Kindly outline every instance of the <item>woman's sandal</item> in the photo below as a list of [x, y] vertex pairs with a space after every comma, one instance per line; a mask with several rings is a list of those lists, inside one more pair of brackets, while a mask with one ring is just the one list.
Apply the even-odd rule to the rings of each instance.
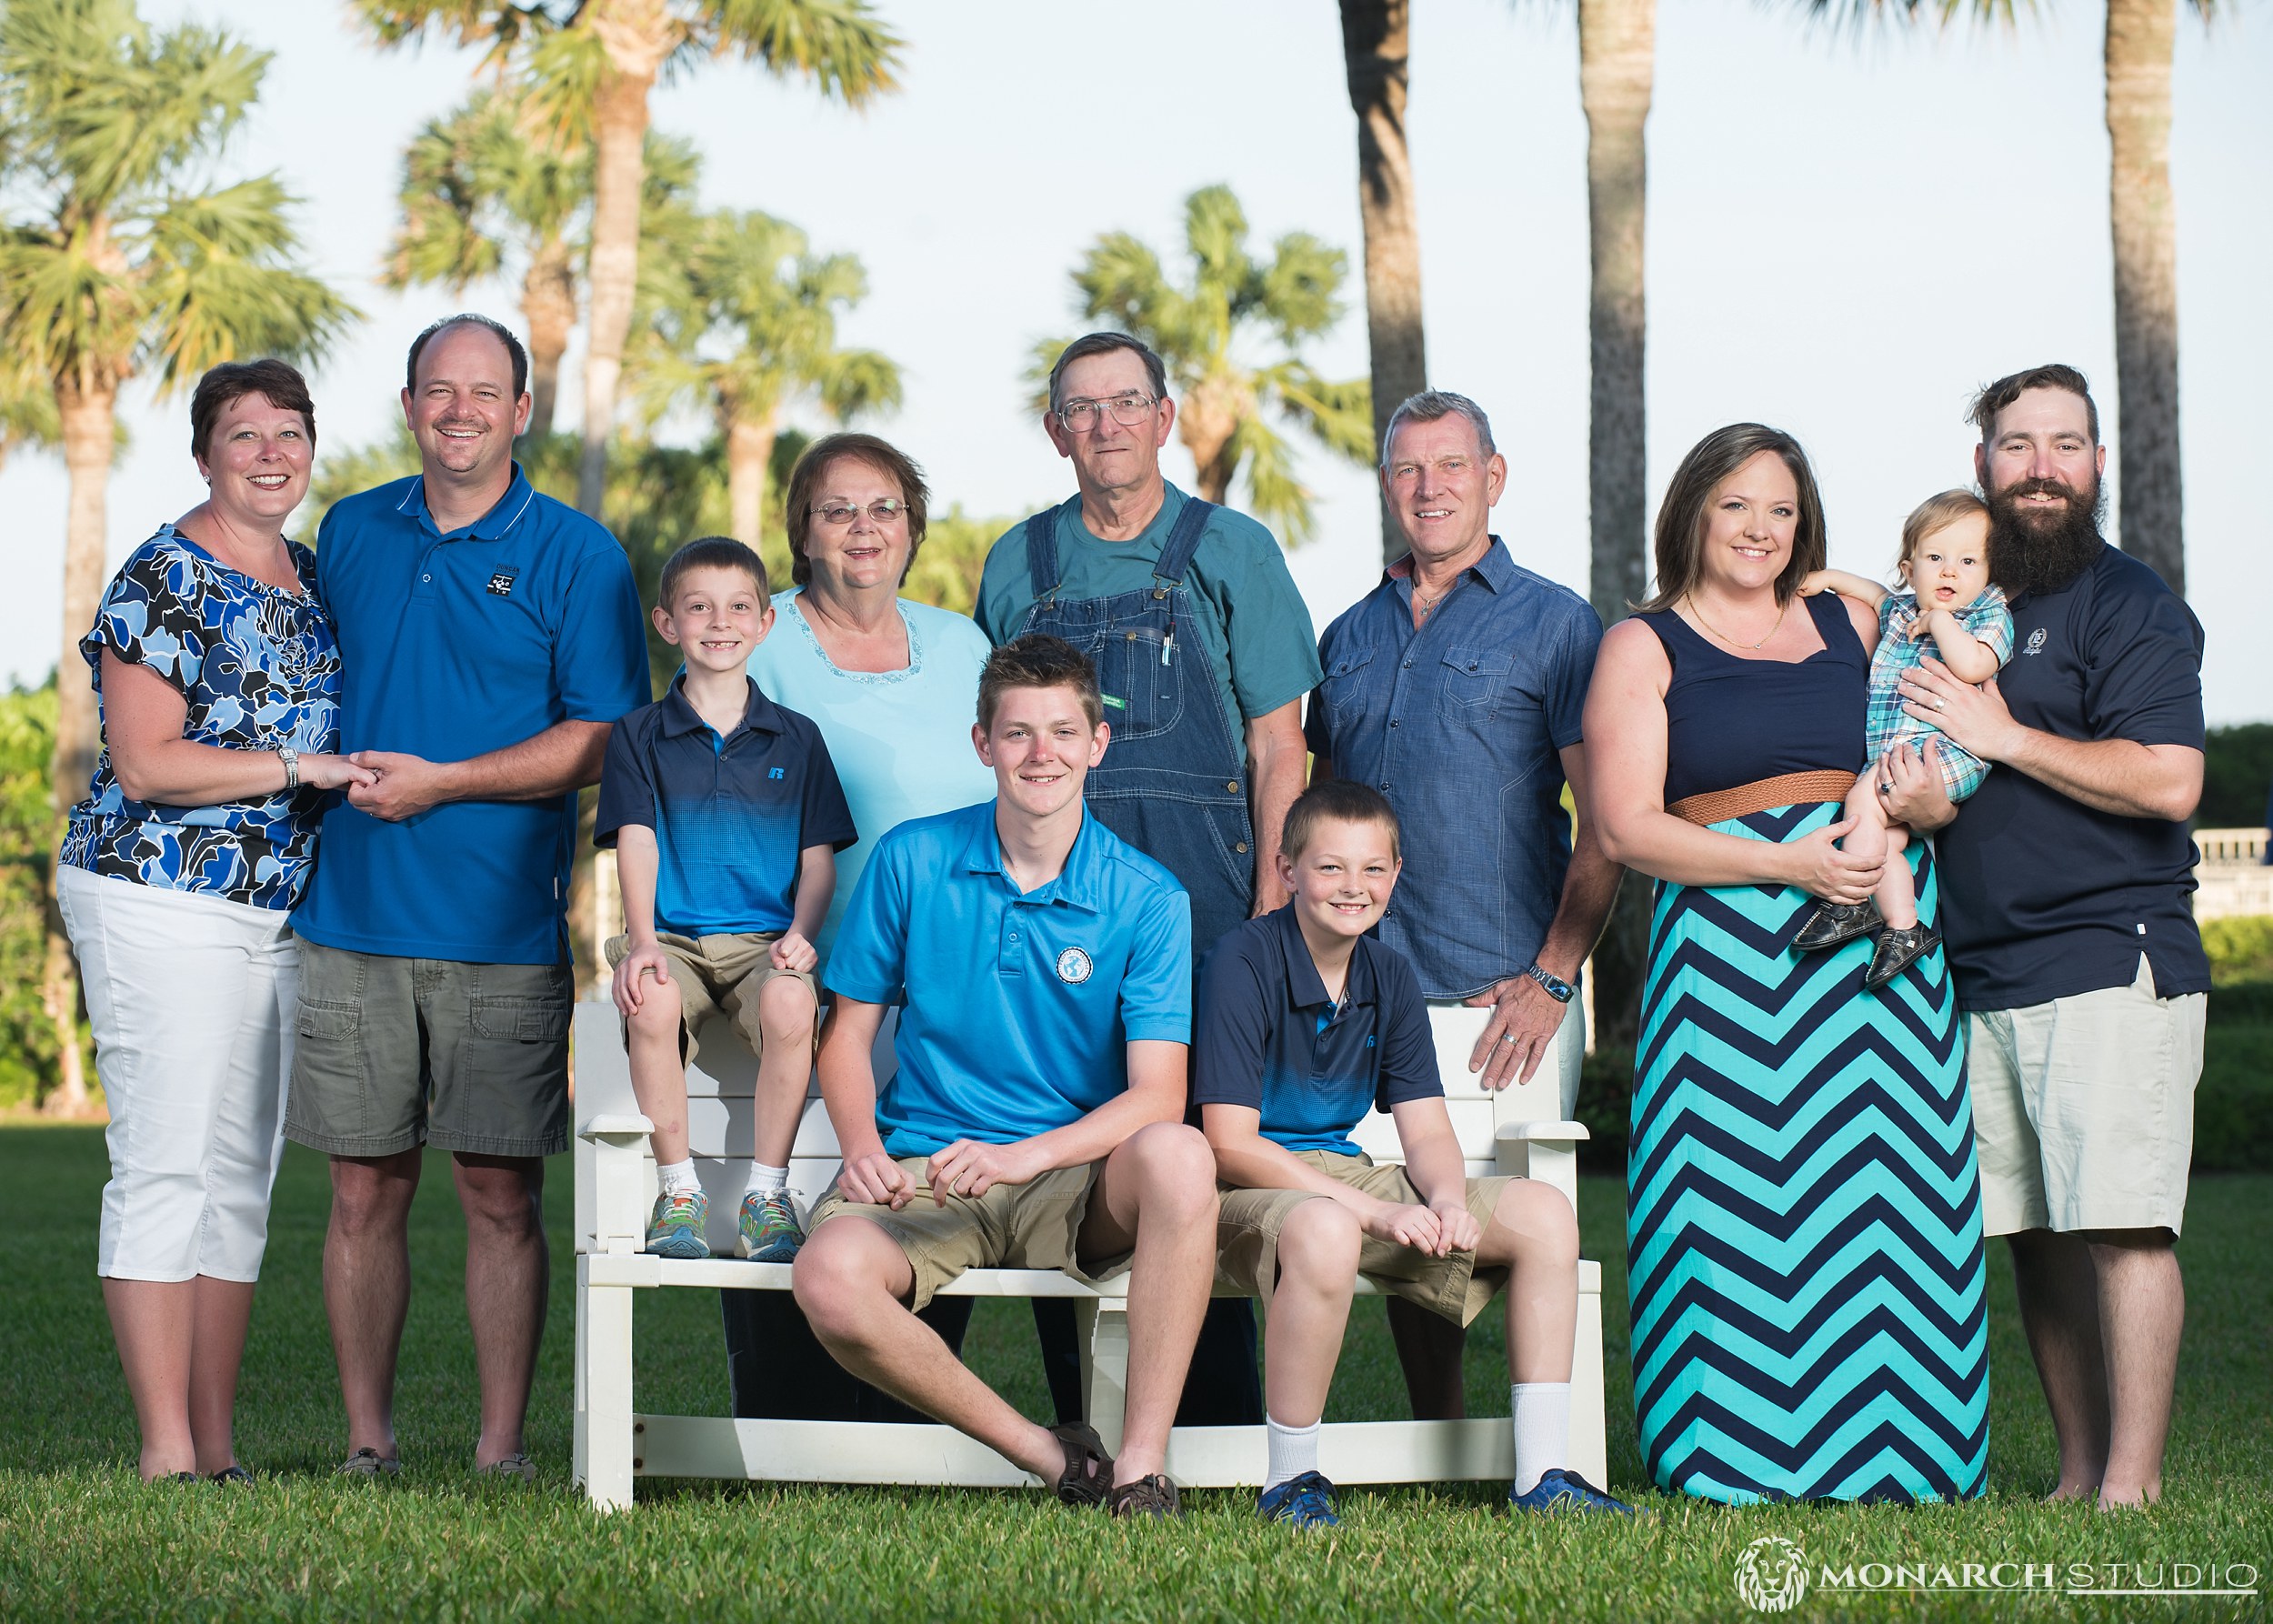
[[1875, 897], [1867, 897], [1862, 904], [1847, 905], [1820, 902], [1796, 935], [1793, 946], [1800, 952], [1834, 948], [1878, 928], [1884, 922]]
[[1053, 1487], [1058, 1499], [1068, 1505], [1096, 1507], [1103, 1504], [1113, 1483], [1114, 1461], [1105, 1451], [1100, 1436], [1088, 1425], [1065, 1423], [1049, 1429], [1064, 1450], [1065, 1467]]
[[240, 1464], [234, 1464], [208, 1475], [206, 1480], [215, 1484], [233, 1488], [247, 1488], [255, 1486], [255, 1479]]
[[1879, 936], [1863, 981], [1864, 990], [1877, 992], [1898, 977], [1906, 969], [1943, 944], [1941, 933], [1922, 922], [1907, 929], [1886, 928]]

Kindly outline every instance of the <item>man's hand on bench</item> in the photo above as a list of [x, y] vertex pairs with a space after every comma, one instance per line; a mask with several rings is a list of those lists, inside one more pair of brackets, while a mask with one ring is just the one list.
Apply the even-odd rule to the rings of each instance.
[[948, 1193], [976, 1198], [996, 1183], [1017, 1184], [1027, 1182], [1046, 1169], [1031, 1139], [1003, 1145], [960, 1138], [930, 1158], [926, 1171], [936, 1204], [943, 1208]]

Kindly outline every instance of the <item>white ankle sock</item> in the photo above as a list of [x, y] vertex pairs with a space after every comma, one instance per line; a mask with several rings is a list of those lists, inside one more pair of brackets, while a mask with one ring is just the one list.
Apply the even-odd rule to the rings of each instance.
[[666, 1193], [690, 1191], [699, 1188], [692, 1157], [672, 1164], [658, 1164], [657, 1172], [660, 1188]]
[[762, 1198], [777, 1193], [786, 1188], [787, 1174], [786, 1167], [771, 1167], [753, 1160], [746, 1193]]
[[1510, 1391], [1515, 1460], [1512, 1491], [1518, 1496], [1534, 1489], [1547, 1470], [1565, 1466], [1567, 1460], [1572, 1386], [1570, 1382], [1512, 1383]]
[[1287, 1428], [1267, 1415], [1267, 1463], [1265, 1491], [1317, 1469], [1321, 1423], [1315, 1422], [1305, 1428]]

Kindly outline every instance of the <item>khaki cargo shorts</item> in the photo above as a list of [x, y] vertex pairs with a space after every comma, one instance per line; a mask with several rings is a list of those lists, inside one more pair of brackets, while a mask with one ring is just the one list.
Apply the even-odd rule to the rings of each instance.
[[[1455, 1251], [1440, 1258], [1367, 1234], [1361, 1243], [1357, 1271], [1375, 1283], [1465, 1328], [1507, 1282], [1505, 1268], [1477, 1269], [1474, 1251]], [[1217, 1285], [1219, 1288], [1267, 1299], [1265, 1282], [1274, 1280], [1279, 1236], [1288, 1216], [1305, 1202], [1329, 1198], [1306, 1190], [1223, 1188], [1219, 1191]], [[1292, 1154], [1333, 1178], [1383, 1200], [1409, 1205], [1426, 1204], [1401, 1165], [1375, 1165], [1368, 1157], [1311, 1149]], [[1469, 1178], [1466, 1205], [1480, 1225], [1487, 1227], [1511, 1177]]]
[[[807, 1046], [818, 1040], [818, 988], [812, 972], [782, 970], [772, 964], [769, 950], [784, 933], [721, 933], [697, 938], [666, 933], [656, 936], [682, 1005], [681, 1061], [692, 1065], [699, 1050], [696, 1034], [714, 1014], [725, 1014], [754, 1056], [763, 1056], [763, 1037], [758, 1010], [759, 996], [766, 984], [779, 977], [801, 981], [815, 1000], [814, 1034]], [[621, 934], [606, 941], [603, 953], [612, 972], [630, 952], [630, 937]]]
[[939, 1290], [970, 1268], [1057, 1269], [1077, 1280], [1093, 1284], [1126, 1272], [1131, 1254], [1084, 1262], [1077, 1255], [1077, 1240], [1103, 1162], [1050, 1170], [1024, 1184], [995, 1184], [976, 1198], [949, 1194], [944, 1207], [936, 1204], [926, 1177], [928, 1156], [896, 1158], [914, 1192], [900, 1209], [846, 1200], [835, 1188], [815, 1207], [807, 1225], [808, 1238], [827, 1222], [850, 1218], [871, 1222], [886, 1232], [910, 1260], [915, 1280], [910, 1309], [921, 1311]]
[[328, 947], [300, 937], [301, 966], [293, 1074], [286, 1102], [285, 1133], [295, 1142], [331, 1155], [367, 1158], [393, 1155], [426, 1144], [436, 1149], [516, 1158], [538, 1158], [564, 1152], [569, 1144], [568, 1036], [574, 990], [571, 968], [564, 965], [480, 964], [378, 955]]
[[1984, 1233], [1994, 1236], [2024, 1230], [2181, 1229], [2190, 1163], [2194, 1096], [2202, 1066], [2207, 996], [2199, 993], [2159, 999], [2145, 956], [2134, 983], [2014, 1009], [1970, 1015], [1968, 1068], [1983, 1196]]

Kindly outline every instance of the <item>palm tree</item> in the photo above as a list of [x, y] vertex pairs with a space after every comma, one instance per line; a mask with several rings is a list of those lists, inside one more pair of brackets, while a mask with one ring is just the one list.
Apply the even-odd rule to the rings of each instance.
[[641, 393], [651, 417], [693, 399], [714, 415], [726, 454], [731, 534], [754, 547], [759, 545], [767, 474], [783, 412], [796, 398], [811, 397], [835, 419], [899, 405], [902, 385], [897, 365], [876, 351], [836, 346], [836, 316], [866, 295], [865, 270], [851, 255], [816, 256], [799, 228], [757, 211], [707, 216], [675, 289], [666, 293], [652, 322], [640, 323], [642, 342], [633, 352], [643, 374]]
[[532, 411], [526, 434], [540, 438], [551, 431], [560, 364], [578, 313], [581, 246], [574, 234], [590, 197], [591, 170], [588, 150], [531, 136], [513, 105], [499, 93], [485, 90], [456, 112], [422, 125], [406, 152], [398, 196], [399, 220], [380, 281], [395, 290], [437, 283], [456, 294], [506, 271], [508, 251], [521, 267], [520, 309], [528, 333]]
[[[2124, 550], [2149, 564], [2176, 593], [2185, 595], [2182, 485], [2178, 413], [2175, 205], [2169, 177], [2170, 85], [2178, 0], [2108, 0], [2103, 56], [2106, 120], [2111, 140], [2110, 205], [2118, 369], [2120, 532]], [[1852, 21], [1893, 11], [1908, 20], [1931, 9], [1944, 25], [1968, 10], [1981, 21], [2014, 22], [2017, 0], [1806, 0], [1809, 12]], [[2186, 0], [2206, 23], [2215, 15], [2219, 0]]]
[[[1279, 237], [1267, 263], [1248, 256], [1247, 217], [1230, 188], [1218, 185], [1194, 192], [1186, 203], [1186, 241], [1194, 273], [1187, 287], [1173, 286], [1155, 252], [1127, 232], [1101, 236], [1073, 276], [1084, 316], [1110, 321], [1154, 348], [1167, 365], [1179, 402], [1178, 434], [1196, 462], [1200, 496], [1224, 503], [1235, 476], [1244, 473], [1256, 516], [1276, 524], [1288, 546], [1299, 545], [1313, 530], [1311, 493], [1294, 476], [1292, 447], [1265, 420], [1272, 407], [1333, 451], [1363, 467], [1374, 466], [1368, 380], [1327, 381], [1295, 352], [1302, 341], [1329, 332], [1345, 312], [1337, 295], [1347, 274], [1347, 256], [1306, 232]], [[1238, 357], [1257, 328], [1275, 338], [1284, 356], [1254, 367]], [[1063, 344], [1046, 342], [1036, 350], [1036, 376], [1044, 378]]]
[[486, 45], [491, 65], [519, 71], [536, 105], [551, 110], [557, 128], [589, 132], [595, 155], [590, 264], [591, 289], [577, 506], [596, 518], [601, 513], [607, 447], [637, 287], [644, 145], [649, 117], [648, 95], [663, 72], [731, 55], [761, 64], [778, 76], [809, 78], [824, 92], [856, 106], [895, 86], [901, 41], [879, 24], [866, 0], [355, 0], [365, 25], [384, 45], [420, 36], [430, 25], [465, 45]]
[[[116, 400], [126, 381], [147, 369], [167, 391], [240, 353], [305, 356], [321, 350], [357, 313], [296, 265], [297, 239], [285, 216], [292, 200], [274, 175], [208, 185], [208, 171], [255, 99], [269, 57], [218, 32], [187, 25], [156, 35], [141, 22], [131, 0], [13, 0], [0, 15], [0, 121], [16, 188], [0, 239], [0, 347], [49, 387], [69, 486], [54, 789], [60, 808], [77, 797], [93, 769], [98, 736], [95, 698], [75, 651], [100, 597], [106, 536], [105, 485], [117, 438]], [[50, 948], [49, 1012], [73, 1027], [63, 1052], [76, 1056], [75, 995], [54, 982], [57, 965], [67, 977], [69, 957]]]
[[[1340, 0], [1347, 91], [1357, 122], [1359, 191], [1368, 335], [1371, 424], [1377, 436], [1401, 401], [1427, 386], [1416, 196], [1405, 132], [1410, 0]], [[1383, 497], [1381, 516], [1383, 560], [1391, 561], [1406, 550], [1405, 540]]]

